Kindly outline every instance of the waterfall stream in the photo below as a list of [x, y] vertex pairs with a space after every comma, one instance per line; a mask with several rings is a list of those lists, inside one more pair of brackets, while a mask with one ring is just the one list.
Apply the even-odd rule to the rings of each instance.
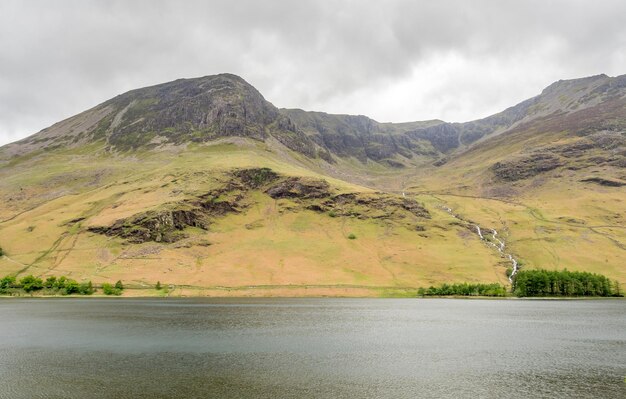
[[479, 238], [497, 250], [500, 254], [511, 262], [512, 267], [512, 271], [508, 278], [510, 283], [513, 283], [513, 278], [520, 268], [517, 261], [510, 253], [505, 253], [505, 243], [504, 239], [499, 239], [497, 230], [493, 229], [489, 229], [491, 232], [491, 239], [487, 239], [483, 234], [483, 231], [479, 225], [468, 221], [459, 215], [454, 213], [452, 209], [446, 206], [441, 206], [444, 210], [455, 218], [469, 225], [473, 226]]

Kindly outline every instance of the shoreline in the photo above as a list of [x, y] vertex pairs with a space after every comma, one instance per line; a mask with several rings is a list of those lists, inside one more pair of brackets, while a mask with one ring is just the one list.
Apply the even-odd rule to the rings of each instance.
[[121, 295], [104, 295], [100, 285], [93, 285], [97, 292], [90, 295], [73, 294], [65, 295], [44, 290], [27, 293], [23, 291], [18, 291], [13, 295], [1, 294], [0, 298], [113, 298], [239, 298], [343, 298], [398, 299], [402, 298], [425, 299], [461, 299], [484, 300], [586, 300], [609, 299], [624, 299], [624, 297], [582, 296], [555, 296], [533, 297], [518, 297], [509, 292], [504, 296], [466, 295], [419, 295], [419, 287], [370, 286], [362, 285], [303, 284], [227, 286], [211, 286], [207, 287], [188, 285], [163, 284], [163, 288], [157, 290], [152, 286], [131, 283], [126, 285]]
[[350, 293], [345, 290], [341, 292], [319, 292], [313, 289], [304, 293], [288, 293], [283, 291], [279, 292], [269, 293], [265, 290], [260, 291], [238, 289], [219, 292], [223, 295], [203, 290], [203, 294], [184, 292], [156, 292], [152, 295], [136, 291], [146, 291], [146, 289], [136, 289], [128, 288], [121, 296], [111, 295], [105, 295], [101, 293], [89, 295], [32, 295], [28, 294], [20, 295], [0, 295], [0, 299], [47, 299], [56, 298], [79, 299], [109, 299], [113, 300], [122, 299], [199, 299], [203, 298], [210, 299], [293, 299], [320, 298], [329, 299], [333, 298], [340, 299], [416, 299], [435, 300], [444, 299], [467, 300], [523, 300], [548, 301], [603, 300], [626, 300], [626, 297], [578, 296], [518, 297], [513, 295], [505, 296], [464, 296], [460, 295], [444, 296], [428, 296], [410, 295], [406, 292], [394, 294], [390, 293], [371, 292], [358, 294], [354, 292]]

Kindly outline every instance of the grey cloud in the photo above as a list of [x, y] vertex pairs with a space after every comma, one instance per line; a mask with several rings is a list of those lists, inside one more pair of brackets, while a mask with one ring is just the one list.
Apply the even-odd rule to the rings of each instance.
[[365, 114], [380, 120], [408, 120], [438, 118], [461, 120], [482, 117], [535, 94], [554, 80], [600, 73], [623, 74], [626, 44], [626, 4], [622, 1], [465, 1], [252, 1], [5, 1], [0, 2], [0, 144], [19, 139], [127, 90], [180, 78], [227, 72], [240, 74], [278, 106]]

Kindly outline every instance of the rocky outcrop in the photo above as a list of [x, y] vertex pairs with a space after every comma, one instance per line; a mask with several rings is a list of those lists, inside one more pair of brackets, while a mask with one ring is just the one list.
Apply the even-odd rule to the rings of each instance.
[[[411, 216], [419, 218], [430, 218], [429, 212], [419, 203], [413, 199], [382, 193], [349, 193], [333, 195], [330, 185], [325, 180], [306, 177], [283, 177], [268, 168], [252, 168], [248, 169], [238, 169], [225, 174], [226, 180], [218, 187], [204, 194], [174, 203], [165, 204], [159, 209], [139, 213], [127, 218], [115, 221], [111, 226], [89, 226], [88, 231], [113, 237], [120, 237], [132, 243], [142, 243], [150, 241], [166, 243], [172, 243], [187, 237], [184, 231], [188, 226], [207, 230], [215, 219], [231, 214], [243, 212], [252, 204], [250, 192], [261, 190], [274, 199], [289, 199], [295, 202], [295, 206], [284, 207], [283, 211], [302, 210], [306, 209], [321, 213], [328, 213], [334, 216], [347, 216], [362, 219], [375, 219], [396, 220]], [[248, 230], [263, 226], [260, 221], [245, 225]]]
[[550, 153], [535, 153], [514, 159], [498, 162], [492, 165], [491, 169], [497, 179], [504, 181], [515, 181], [529, 178], [548, 171], [558, 168], [564, 164], [558, 156]]
[[200, 208], [185, 207], [181, 209], [166, 209], [141, 213], [128, 218], [116, 221], [113, 225], [104, 227], [90, 227], [88, 230], [92, 232], [112, 236], [121, 237], [132, 243], [141, 243], [150, 241], [170, 243], [174, 242], [186, 237], [181, 231], [187, 227], [198, 227], [204, 229], [208, 229], [209, 221]]
[[626, 186], [626, 182], [598, 177], [589, 177], [591, 178], [586, 178], [581, 180], [582, 182], [586, 182], [595, 183], [603, 186], [612, 187], [619, 187]]
[[290, 205], [284, 209], [290, 211], [300, 209], [305, 209], [321, 213], [327, 213], [334, 217], [340, 216], [353, 217], [361, 219], [394, 219], [403, 218], [410, 215], [420, 218], [430, 218], [429, 212], [419, 203], [413, 199], [385, 193], [346, 193], [334, 195], [328, 183], [324, 180], [304, 177], [290, 177], [271, 186], [264, 192], [274, 199], [290, 199], [296, 202], [297, 206]]
[[284, 198], [296, 198], [301, 199], [322, 198], [330, 195], [330, 185], [324, 180], [302, 177], [291, 177], [269, 188], [266, 192], [269, 196], [275, 199]]
[[115, 222], [109, 226], [95, 226], [87, 229], [91, 232], [124, 238], [133, 243], [140, 243], [150, 241], [170, 243], [186, 237], [182, 230], [188, 227], [196, 227], [206, 230], [215, 219], [229, 214], [243, 212], [249, 205], [246, 201], [246, 192], [256, 189], [263, 185], [278, 179], [279, 175], [268, 168], [252, 168], [250, 169], [239, 169], [227, 174], [228, 179], [224, 182], [222, 186], [194, 198], [164, 205], [163, 209], [153, 210], [143, 212]]
[[249, 169], [240, 169], [233, 172], [233, 176], [239, 180], [243, 185], [245, 187], [249, 189], [254, 189], [258, 188], [263, 185], [267, 184], [276, 180], [277, 180], [280, 176], [269, 168], [251, 168]]
[[[510, 159], [495, 163], [491, 168], [496, 178], [502, 181], [516, 181], [532, 177], [544, 172], [561, 167], [571, 170], [579, 170], [606, 165], [621, 167], [626, 166], [626, 135], [622, 132], [608, 132], [604, 131], [594, 133], [582, 138], [568, 138], [567, 142], [540, 147], [530, 152], [520, 154]], [[602, 185], [610, 185], [610, 178]]]
[[355, 217], [361, 219], [389, 219], [402, 218], [410, 214], [419, 218], [430, 218], [429, 212], [419, 203], [416, 200], [383, 193], [347, 193], [331, 197], [318, 204], [308, 205], [308, 209], [320, 212], [329, 212], [336, 216], [346, 216]]

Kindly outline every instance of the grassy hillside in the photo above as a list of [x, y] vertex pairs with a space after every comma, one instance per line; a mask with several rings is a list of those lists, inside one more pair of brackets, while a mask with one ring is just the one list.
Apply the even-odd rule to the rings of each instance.
[[[261, 190], [252, 190], [246, 195], [247, 207], [241, 212], [215, 218], [206, 231], [195, 227], [185, 228], [188, 238], [172, 243], [155, 242], [133, 243], [121, 237], [110, 237], [88, 231], [91, 226], [105, 226], [133, 215], [187, 199], [214, 189], [230, 171], [238, 168], [267, 167], [280, 174], [323, 179], [329, 183], [333, 194], [352, 193], [372, 194], [372, 190], [328, 177], [280, 160], [259, 143], [243, 141], [237, 145], [228, 143], [196, 147], [182, 153], [139, 153], [112, 161], [108, 156], [69, 151], [42, 158], [28, 158], [17, 161], [12, 169], [22, 171], [2, 178], [2, 192], [17, 199], [4, 202], [0, 210], [4, 220], [0, 225], [0, 244], [7, 255], [0, 260], [2, 273], [34, 274], [38, 276], [66, 275], [80, 281], [92, 280], [96, 283], [122, 279], [128, 287], [151, 287], [158, 281], [176, 287], [174, 292], [228, 295], [388, 295], [443, 281], [495, 281], [505, 283], [505, 263], [465, 227], [459, 226], [428, 197], [420, 198], [431, 218], [423, 218], [382, 210], [366, 217], [328, 212], [315, 212], [298, 206], [298, 199], [273, 199]], [[49, 198], [51, 182], [56, 182], [56, 198]], [[72, 167], [70, 162], [81, 156], [80, 168]], [[27, 186], [28, 195], [19, 196]], [[62, 178], [71, 173], [74, 179]]]
[[[488, 228], [494, 228], [507, 235], [507, 244], [525, 268], [567, 269], [603, 273], [626, 283], [626, 184], [625, 159], [626, 137], [621, 129], [584, 134], [576, 133], [594, 126], [587, 117], [572, 124], [578, 115], [557, 116], [555, 121], [526, 125], [475, 146], [459, 154], [440, 167], [429, 167], [411, 176], [407, 184], [412, 192], [433, 194], [455, 210]], [[616, 119], [615, 115], [626, 115], [626, 109], [623, 100], [617, 110], [604, 108], [598, 112], [605, 120]]]
[[168, 287], [168, 295], [318, 295], [375, 296], [414, 295], [419, 287], [460, 282], [509, 284], [507, 272], [514, 258], [524, 269], [564, 269], [597, 272], [626, 284], [626, 101], [621, 93], [626, 79], [602, 76], [556, 83], [534, 98], [484, 120], [460, 124], [447, 124], [436, 121], [384, 125], [365, 117], [276, 109], [242, 79], [228, 75], [179, 81], [130, 92], [0, 150], [0, 275], [67, 276], [80, 282], [91, 280], [96, 284], [122, 280], [127, 288], [124, 295], [157, 295], [156, 282]]

